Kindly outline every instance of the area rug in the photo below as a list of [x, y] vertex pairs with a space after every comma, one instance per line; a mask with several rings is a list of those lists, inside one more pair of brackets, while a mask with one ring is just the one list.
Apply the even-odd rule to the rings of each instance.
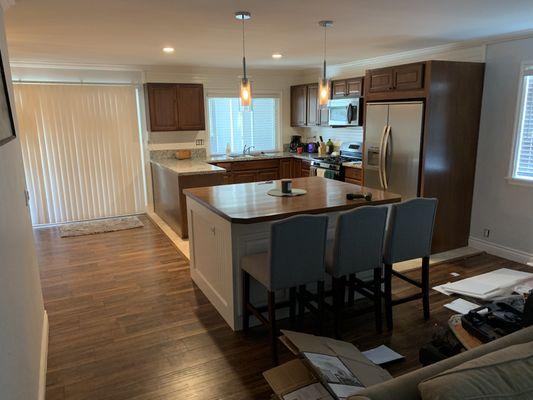
[[88, 235], [96, 234], [100, 233], [117, 231], [130, 229], [144, 226], [142, 222], [136, 217], [132, 216], [133, 217], [127, 217], [113, 218], [90, 221], [66, 224], [59, 227], [59, 232], [61, 237], [68, 237]]

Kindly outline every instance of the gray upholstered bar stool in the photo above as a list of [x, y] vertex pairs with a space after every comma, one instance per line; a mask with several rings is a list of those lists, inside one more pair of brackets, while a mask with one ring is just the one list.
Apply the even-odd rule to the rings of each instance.
[[[325, 251], [328, 217], [324, 216], [301, 215], [288, 218], [281, 221], [272, 223], [271, 230], [270, 247], [268, 252], [244, 256], [241, 260], [241, 266], [243, 273], [243, 331], [247, 330], [249, 326], [249, 318], [251, 313], [270, 329], [273, 360], [277, 364], [277, 334], [275, 309], [287, 306], [287, 302], [276, 305], [275, 294], [276, 290], [289, 289], [290, 322], [294, 325], [296, 298], [296, 287], [316, 282], [323, 292], [325, 273]], [[250, 302], [250, 276], [266, 288], [268, 293], [268, 307], [255, 307]], [[263, 311], [268, 311], [268, 319], [263, 316]]]
[[[339, 337], [339, 326], [345, 299], [345, 290], [347, 286], [373, 301], [373, 305], [375, 316], [376, 329], [381, 332], [382, 326], [381, 303], [381, 284], [383, 247], [388, 209], [387, 207], [365, 206], [340, 214], [338, 218], [334, 242], [328, 244], [326, 255], [326, 265], [327, 271], [332, 277], [333, 288], [332, 292], [335, 333]], [[366, 271], [373, 271], [373, 280], [365, 281], [357, 278], [357, 274]], [[349, 275], [352, 279], [347, 282]]]
[[[388, 329], [393, 329], [393, 321], [392, 306], [417, 299], [422, 298], [423, 302], [423, 312], [425, 320], [430, 318], [429, 296], [429, 261], [437, 204], [437, 198], [417, 198], [398, 204], [393, 204], [391, 208], [383, 260], [385, 267], [384, 275], [385, 285], [385, 301], [386, 317]], [[421, 283], [393, 270], [393, 263], [401, 262], [422, 257]], [[421, 292], [404, 298], [392, 300], [392, 275], [420, 288]]]

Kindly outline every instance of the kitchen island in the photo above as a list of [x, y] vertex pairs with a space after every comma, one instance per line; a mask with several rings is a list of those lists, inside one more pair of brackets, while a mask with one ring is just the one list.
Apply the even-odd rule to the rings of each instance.
[[[191, 277], [233, 330], [241, 330], [241, 278], [240, 259], [245, 255], [266, 251], [269, 245], [270, 225], [274, 221], [300, 214], [325, 214], [329, 215], [328, 237], [333, 237], [338, 213], [344, 211], [366, 205], [388, 204], [401, 201], [400, 195], [319, 177], [293, 178], [293, 188], [305, 189], [307, 194], [295, 197], [274, 197], [266, 193], [271, 189], [279, 188], [281, 181], [259, 182], [188, 189], [184, 191], [187, 198], [187, 209], [190, 245], [190, 259]], [[346, 195], [355, 192], [368, 192], [372, 194], [372, 200], [347, 200]], [[264, 299], [265, 291], [255, 287], [252, 281], [251, 294], [252, 301], [261, 303]], [[305, 237], [301, 237], [302, 246], [293, 251], [305, 251]]]

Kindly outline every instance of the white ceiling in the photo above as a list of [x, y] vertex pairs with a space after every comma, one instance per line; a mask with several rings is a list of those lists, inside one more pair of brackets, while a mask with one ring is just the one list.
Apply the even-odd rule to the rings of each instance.
[[[375, 57], [388, 54], [533, 29], [533, 0], [238, 0], [16, 0], [15, 5], [6, 11], [6, 26], [11, 59], [17, 61], [135, 65], [197, 65], [213, 67], [239, 67], [241, 60], [241, 25], [233, 16], [234, 12], [241, 9], [250, 10], [253, 18], [246, 24], [247, 60], [250, 68], [302, 68], [319, 67], [322, 54], [323, 32], [316, 23], [323, 18], [335, 20], [334, 26], [328, 31], [328, 63], [334, 64]], [[175, 47], [176, 51], [173, 55], [162, 54], [161, 48], [165, 46]], [[270, 55], [280, 51], [284, 56], [282, 60], [273, 60]]]

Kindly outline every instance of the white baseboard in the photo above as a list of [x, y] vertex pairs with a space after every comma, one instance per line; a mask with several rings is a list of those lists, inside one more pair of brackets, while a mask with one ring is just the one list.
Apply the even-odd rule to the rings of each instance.
[[469, 246], [479, 250], [485, 251], [490, 254], [494, 255], [527, 265], [533, 266], [533, 254], [518, 250], [508, 247], [497, 244], [484, 240], [470, 236], [469, 241]]
[[43, 325], [42, 330], [42, 335], [40, 365], [39, 383], [38, 400], [45, 400], [46, 386], [47, 360], [48, 349], [49, 333], [49, 325], [47, 313], [48, 312], [44, 311]]

